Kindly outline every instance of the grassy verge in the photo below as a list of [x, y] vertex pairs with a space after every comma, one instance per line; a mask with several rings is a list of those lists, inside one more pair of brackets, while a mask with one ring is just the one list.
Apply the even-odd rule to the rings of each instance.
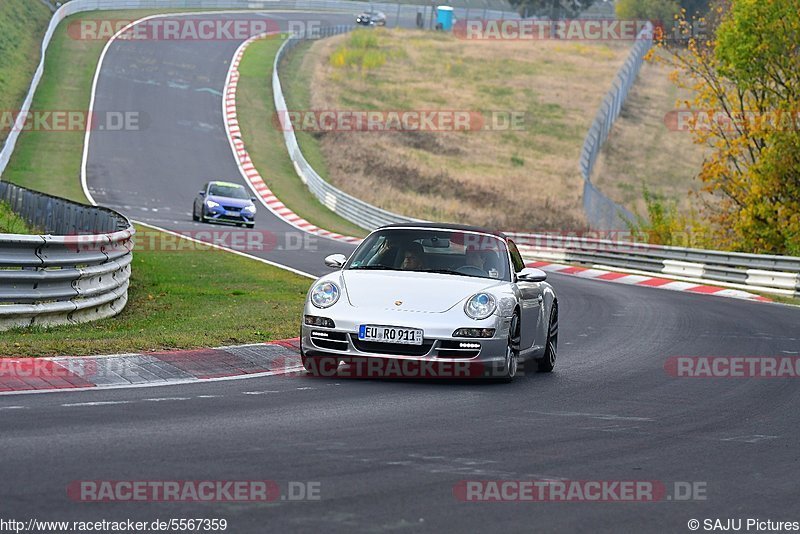
[[[258, 342], [295, 336], [304, 295], [309, 283], [308, 279], [241, 257], [211, 250], [192, 250], [187, 240], [175, 250], [136, 250], [128, 305], [120, 315], [103, 321], [71, 326], [11, 330], [0, 335], [0, 356], [40, 356], [58, 354], [75, 355], [168, 349], [184, 349], [238, 343]], [[76, 41], [67, 34], [68, 23], [78, 17], [89, 19], [134, 19], [158, 12], [138, 10], [80, 14], [59, 25], [47, 56], [45, 74], [34, 100], [34, 109], [86, 110], [88, 106], [92, 81], [104, 41]], [[4, 180], [85, 203], [79, 179], [84, 134], [77, 132], [26, 132], [21, 135]]]
[[24, 220], [11, 210], [9, 206], [4, 202], [0, 202], [0, 233], [19, 234], [30, 234], [34, 232], [32, 230]]
[[[243, 138], [253, 161], [267, 184], [279, 199], [297, 214], [319, 227], [345, 235], [362, 236], [366, 235], [364, 230], [333, 213], [316, 199], [298, 177], [286, 150], [282, 133], [276, 126], [271, 76], [274, 57], [283, 39], [268, 39], [255, 42], [248, 49], [240, 65], [240, 78], [237, 93], [237, 108]], [[306, 83], [296, 55], [292, 54], [286, 69], [284, 79], [289, 80], [284, 89], [290, 94], [304, 87]], [[310, 151], [306, 156], [318, 172], [323, 160], [318, 152]], [[292, 109], [293, 101], [288, 107]]]
[[[183, 240], [183, 246], [173, 246], [174, 241], [158, 232], [152, 241], [165, 244], [173, 250], [137, 250], [134, 255], [133, 274], [128, 305], [119, 316], [92, 323], [48, 328], [16, 329], [4, 332], [0, 338], [0, 356], [15, 356], [79, 355], [206, 347], [260, 342], [297, 336], [304, 296], [310, 284], [310, 280], [279, 269], [257, 263], [250, 259], [211, 249], [204, 250]], [[137, 228], [151, 237], [155, 233], [150, 229]]]
[[[33, 75], [40, 59], [40, 50], [41, 42], [52, 14], [50, 10], [39, 1], [25, 0], [1, 0], [0, 5], [0, 113], [19, 108], [26, 95]], [[6, 138], [8, 133], [5, 129], [0, 129], [0, 147]]]

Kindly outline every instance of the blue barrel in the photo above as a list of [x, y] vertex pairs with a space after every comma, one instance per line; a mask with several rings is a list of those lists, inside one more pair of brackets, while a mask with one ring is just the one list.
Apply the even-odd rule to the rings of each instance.
[[453, 21], [454, 15], [453, 8], [449, 6], [437, 6], [437, 29], [440, 29], [444, 31], [451, 31], [453, 26]]

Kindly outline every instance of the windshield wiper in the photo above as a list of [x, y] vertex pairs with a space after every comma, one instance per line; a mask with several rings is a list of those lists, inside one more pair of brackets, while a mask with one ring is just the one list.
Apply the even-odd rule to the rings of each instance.
[[457, 271], [449, 269], [423, 269], [416, 272], [425, 272], [441, 274], [451, 274], [460, 276], [479, 277], [483, 277], [477, 275], [467, 274]]

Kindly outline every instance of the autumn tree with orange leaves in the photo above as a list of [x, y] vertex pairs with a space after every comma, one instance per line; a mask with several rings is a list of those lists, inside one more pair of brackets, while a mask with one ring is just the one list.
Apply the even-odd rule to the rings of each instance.
[[[693, 110], [695, 142], [711, 146], [711, 154], [705, 161], [699, 174], [705, 197], [700, 213], [711, 238], [706, 241], [719, 248], [749, 252], [800, 255], [800, 9], [796, 0], [729, 0], [715, 4], [705, 20], [688, 20], [684, 13], [677, 22], [686, 38], [680, 45], [669, 34], [659, 41], [662, 52], [652, 56], [675, 67], [672, 80], [679, 86], [690, 90], [694, 98], [680, 103], [679, 108]], [[706, 35], [697, 36], [697, 27], [705, 28]]]

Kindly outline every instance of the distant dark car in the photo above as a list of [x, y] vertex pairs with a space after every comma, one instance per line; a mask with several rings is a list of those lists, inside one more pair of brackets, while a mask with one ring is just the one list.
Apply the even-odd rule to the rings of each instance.
[[360, 25], [369, 26], [386, 26], [386, 15], [381, 12], [363, 12], [356, 17], [356, 23]]
[[256, 211], [255, 200], [242, 185], [219, 181], [210, 181], [198, 194], [193, 203], [193, 220], [204, 222], [224, 222], [233, 223], [253, 228]]

